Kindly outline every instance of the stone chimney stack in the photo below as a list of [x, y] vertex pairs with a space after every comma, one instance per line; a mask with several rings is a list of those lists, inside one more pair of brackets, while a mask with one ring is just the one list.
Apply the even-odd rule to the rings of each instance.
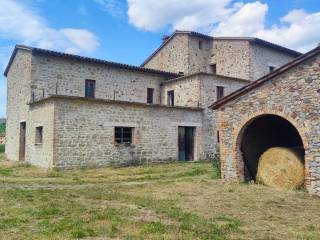
[[171, 36], [166, 35], [165, 34], [162, 38], [163, 43], [167, 41], [170, 37]]

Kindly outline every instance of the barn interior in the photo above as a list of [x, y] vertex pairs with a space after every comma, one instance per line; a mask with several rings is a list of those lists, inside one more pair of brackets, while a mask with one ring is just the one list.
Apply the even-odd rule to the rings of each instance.
[[243, 157], [244, 161], [245, 175], [245, 179], [249, 181], [252, 180], [256, 180], [258, 165], [260, 156], [267, 150], [273, 147], [284, 147], [292, 149], [298, 152], [304, 163], [304, 149], [302, 140], [297, 130], [290, 122], [283, 118], [279, 116], [275, 115], [263, 115], [256, 118], [249, 123], [243, 132], [242, 137], [241, 146], [241, 150]]

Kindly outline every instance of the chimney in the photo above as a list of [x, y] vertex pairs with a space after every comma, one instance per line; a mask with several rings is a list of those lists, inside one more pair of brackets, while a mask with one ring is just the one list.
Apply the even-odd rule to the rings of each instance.
[[167, 40], [171, 37], [167, 35], [163, 35], [162, 39], [163, 43], [167, 41]]

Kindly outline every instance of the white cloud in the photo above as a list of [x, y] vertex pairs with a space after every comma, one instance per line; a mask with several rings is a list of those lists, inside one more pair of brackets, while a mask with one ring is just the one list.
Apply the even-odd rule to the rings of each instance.
[[233, 0], [165, 0], [158, 1], [140, 0], [127, 0], [128, 4], [128, 16], [131, 24], [140, 29], [150, 31], [156, 31], [168, 25], [175, 29], [202, 29], [209, 28], [226, 17], [231, 9], [226, 8]]
[[129, 22], [139, 29], [149, 31], [158, 31], [168, 26], [173, 30], [177, 29], [182, 30], [192, 30], [201, 31], [216, 36], [238, 36], [257, 37], [304, 52], [313, 48], [320, 42], [320, 37], [318, 33], [318, 29], [320, 25], [320, 12], [312, 13], [308, 13], [300, 9], [291, 10], [287, 15], [283, 17], [271, 27], [266, 27], [266, 18], [270, 7], [262, 1], [251, 2], [246, 4], [240, 1], [228, 0], [163, 0], [159, 1], [139, 0], [127, 0]]
[[125, 17], [126, 7], [126, 6], [122, 1], [116, 0], [94, 0], [94, 1], [102, 6], [104, 10], [112, 16], [117, 18], [121, 18]]
[[94, 34], [84, 29], [57, 29], [49, 27], [46, 20], [17, 1], [13, 0], [0, 0], [0, 39], [13, 40], [21, 42], [24, 44], [59, 50], [65, 51], [66, 50], [72, 48], [79, 52], [85, 51], [85, 52], [94, 50], [99, 44]]
[[81, 49], [88, 52], [95, 50], [99, 45], [99, 44], [95, 35], [92, 33], [84, 29], [73, 29], [67, 28], [69, 29], [61, 29], [60, 31], [62, 34], [66, 36], [66, 37], [76, 48]]
[[232, 12], [225, 21], [220, 22], [217, 27], [213, 30], [212, 35], [219, 36], [250, 36], [264, 28], [264, 25], [266, 14], [268, 11], [268, 5], [260, 2], [254, 2], [243, 5], [235, 11]]
[[316, 13], [308, 13], [301, 9], [297, 10], [297, 9], [290, 11], [286, 16], [282, 17], [278, 23], [273, 25], [269, 29], [265, 25], [265, 21], [268, 10], [268, 6], [259, 2], [244, 4], [239, 10], [230, 14], [228, 20], [220, 23], [217, 28], [212, 31], [212, 35], [219, 36], [249, 36], [258, 37], [278, 44], [304, 52], [316, 47], [317, 43], [320, 42], [320, 37], [318, 33], [318, 28], [320, 25], [320, 12]]
[[[0, 41], [9, 42], [20, 43], [28, 45], [78, 54], [82, 52], [89, 52], [95, 50], [99, 45], [97, 38], [93, 33], [85, 29], [79, 29], [67, 28], [57, 29], [50, 27], [46, 20], [38, 14], [27, 7], [17, 0], [0, 0]], [[0, 76], [0, 118], [6, 115], [6, 82], [5, 78]], [[4, 73], [4, 69], [8, 62], [13, 46], [0, 46], [0, 71]]]
[[320, 41], [320, 37], [318, 32], [320, 24], [320, 12], [316, 13], [307, 13], [302, 10], [294, 10], [290, 12], [285, 16], [281, 19], [281, 23], [273, 26], [269, 29], [265, 28], [257, 32], [253, 34], [256, 36], [276, 43], [305, 52], [317, 46]]

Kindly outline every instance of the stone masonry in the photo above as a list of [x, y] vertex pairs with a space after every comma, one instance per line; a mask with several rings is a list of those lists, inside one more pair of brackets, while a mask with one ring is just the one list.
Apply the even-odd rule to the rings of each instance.
[[216, 74], [236, 78], [251, 80], [255, 80], [265, 75], [270, 71], [269, 67], [278, 68], [300, 55], [299, 53], [264, 41], [259, 39], [249, 38], [216, 38], [192, 32], [180, 31], [176, 31], [169, 39], [165, 41], [155, 53], [142, 64], [142, 66], [161, 70], [167, 70], [178, 73], [182, 72], [187, 75], [199, 72], [213, 73], [212, 65], [216, 64]]
[[222, 177], [226, 180], [238, 180], [244, 178], [244, 168], [243, 155], [241, 149], [242, 136], [251, 122], [261, 116], [268, 115], [272, 115], [279, 116], [294, 126], [303, 142], [303, 147], [305, 151], [305, 165], [306, 187], [310, 193], [320, 195], [320, 126], [319, 122], [320, 110], [319, 101], [320, 87], [320, 47], [302, 56], [275, 72], [248, 85], [247, 89], [239, 90], [218, 102], [213, 105], [213, 109], [219, 109], [218, 124], [218, 128], [220, 132], [220, 141], [222, 168]]
[[[281, 65], [300, 54], [271, 44], [257, 44], [262, 48], [253, 48], [253, 40], [243, 39], [230, 41], [220, 39], [215, 41], [212, 37], [196, 33], [181, 32], [173, 34], [144, 64], [145, 68], [133, 66], [24, 46], [16, 46], [5, 73], [8, 81], [7, 122], [7, 137], [6, 154], [9, 159], [15, 161], [22, 160], [46, 168], [72, 168], [86, 166], [123, 165], [174, 161], [178, 159], [178, 127], [190, 127], [194, 128], [193, 160], [210, 159], [214, 157], [217, 143], [216, 112], [211, 111], [208, 106], [217, 100], [217, 87], [223, 87], [225, 95], [247, 85], [254, 75], [263, 75], [271, 62]], [[132, 144], [115, 144], [115, 127], [127, 127], [133, 129]], [[85, 83], [87, 79], [95, 82], [93, 99], [85, 97]], [[167, 106], [168, 91], [174, 91], [174, 106]], [[152, 103], [147, 103], [147, 89], [153, 89]], [[242, 53], [243, 57], [234, 62], [231, 48], [236, 55]], [[217, 44], [226, 41], [224, 46], [213, 48], [213, 43]], [[212, 63], [217, 64], [217, 73], [212, 72]], [[36, 139], [40, 133], [41, 143]], [[25, 140], [24, 135], [23, 126], [25, 126]], [[259, 59], [260, 52], [264, 52]]]

